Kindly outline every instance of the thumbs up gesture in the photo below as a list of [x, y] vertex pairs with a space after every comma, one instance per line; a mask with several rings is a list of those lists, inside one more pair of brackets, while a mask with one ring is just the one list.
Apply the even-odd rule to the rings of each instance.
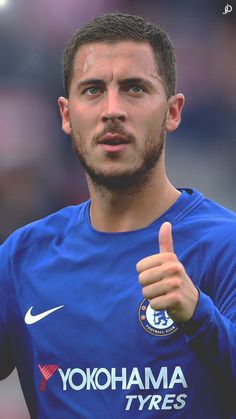
[[149, 256], [142, 259], [137, 263], [136, 268], [139, 274], [139, 280], [142, 287], [143, 296], [149, 300], [152, 308], [156, 310], [166, 310], [171, 318], [177, 322], [186, 322], [192, 317], [198, 301], [199, 295], [198, 291], [191, 280], [174, 252], [172, 233], [172, 226], [168, 221], [162, 224], [159, 233], [159, 247], [160, 253]]

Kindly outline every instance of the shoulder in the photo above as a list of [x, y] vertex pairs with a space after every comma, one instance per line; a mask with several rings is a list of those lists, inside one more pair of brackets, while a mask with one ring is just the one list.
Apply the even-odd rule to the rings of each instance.
[[205, 230], [205, 233], [211, 235], [215, 242], [215, 245], [220, 245], [222, 241], [224, 242], [232, 242], [236, 243], [236, 213], [220, 204], [208, 198], [205, 198], [202, 203], [200, 210], [199, 208], [198, 222], [198, 226], [200, 229], [200, 231]]
[[183, 208], [174, 221], [173, 235], [176, 243], [176, 247], [180, 252], [184, 251], [192, 254], [195, 258], [197, 254], [203, 260], [198, 260], [198, 265], [207, 260], [217, 264], [219, 260], [222, 261], [222, 256], [229, 258], [236, 263], [236, 258], [231, 256], [235, 255], [236, 245], [236, 213], [213, 200], [206, 197], [197, 191], [193, 190], [185, 200]]
[[64, 236], [77, 224], [83, 222], [86, 215], [86, 209], [89, 203], [89, 200], [81, 204], [66, 207], [43, 218], [28, 224], [18, 229], [10, 235], [6, 241], [0, 246], [0, 249], [7, 249], [9, 253], [13, 253], [20, 249], [30, 246], [32, 244], [46, 242], [55, 237]]
[[211, 237], [216, 239], [222, 237], [232, 237], [236, 242], [236, 213], [232, 210], [211, 199], [210, 199], [199, 192], [193, 189], [189, 199], [186, 200], [186, 210], [183, 217], [181, 217], [181, 225], [192, 231], [196, 238], [210, 235]]

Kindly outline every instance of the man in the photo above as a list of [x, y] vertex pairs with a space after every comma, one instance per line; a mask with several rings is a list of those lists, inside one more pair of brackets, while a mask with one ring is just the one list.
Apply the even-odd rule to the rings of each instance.
[[174, 51], [168, 36], [158, 27], [138, 17], [113, 12], [97, 18], [76, 32], [64, 52], [64, 69], [66, 98], [59, 97], [63, 131], [71, 136], [74, 148], [85, 169], [91, 200], [78, 206], [69, 207], [18, 230], [1, 247], [1, 378], [7, 376], [16, 365], [31, 417], [66, 419], [142, 418], [227, 419], [236, 417], [234, 398], [236, 391], [236, 218], [234, 213], [207, 199], [195, 190], [175, 188], [168, 180], [165, 169], [165, 136], [179, 127], [184, 96], [176, 93]]

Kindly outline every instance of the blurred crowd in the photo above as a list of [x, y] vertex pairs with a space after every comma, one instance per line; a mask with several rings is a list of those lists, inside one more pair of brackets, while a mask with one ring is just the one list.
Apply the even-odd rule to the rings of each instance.
[[[99, 14], [113, 10], [142, 15], [159, 24], [170, 34], [176, 48], [178, 68], [178, 90], [186, 95], [186, 103], [180, 128], [168, 138], [167, 144], [169, 177], [176, 186], [193, 186], [231, 209], [236, 210], [236, 195], [234, 186], [236, 153], [236, 79], [235, 74], [236, 62], [235, 45], [236, 33], [235, 10], [224, 15], [225, 2], [216, 0], [201, 0], [194, 2], [183, 0], [176, 2], [169, 0], [79, 0], [0, 0], [0, 185], [0, 242], [18, 227], [55, 211], [67, 205], [77, 204], [89, 197], [83, 172], [71, 149], [70, 140], [61, 130], [57, 99], [63, 92], [61, 69], [62, 50], [76, 28]], [[21, 400], [14, 375], [7, 386], [0, 383], [0, 419], [28, 419], [24, 404], [19, 400], [15, 414], [10, 405], [12, 399]]]

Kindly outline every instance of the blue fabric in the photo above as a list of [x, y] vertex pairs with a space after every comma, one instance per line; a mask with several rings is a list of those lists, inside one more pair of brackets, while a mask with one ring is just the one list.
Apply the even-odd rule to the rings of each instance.
[[[72, 419], [76, 418], [97, 419], [145, 418], [226, 419], [236, 418], [235, 398], [236, 387], [236, 217], [234, 213], [207, 199], [195, 190], [181, 190], [182, 194], [175, 204], [157, 220], [144, 229], [119, 233], [105, 233], [94, 230], [89, 221], [90, 200], [78, 206], [71, 206], [16, 231], [0, 248], [0, 289], [1, 295], [0, 318], [0, 373], [1, 379], [8, 375], [16, 365], [25, 397], [32, 417], [42, 419]], [[154, 312], [143, 298], [135, 266], [140, 259], [158, 252], [158, 231], [164, 221], [172, 222], [175, 252], [193, 281], [199, 289], [200, 297], [193, 319], [184, 324], [175, 324], [165, 312]], [[32, 324], [26, 324], [24, 318], [31, 307]], [[41, 319], [33, 316], [44, 314]], [[45, 313], [54, 308], [53, 312]]]

